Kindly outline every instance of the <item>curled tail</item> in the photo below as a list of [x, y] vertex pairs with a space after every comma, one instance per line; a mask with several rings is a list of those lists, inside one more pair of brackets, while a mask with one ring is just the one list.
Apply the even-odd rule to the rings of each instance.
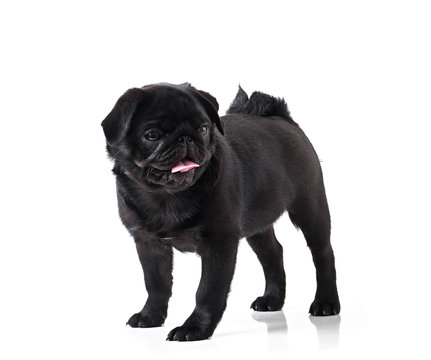
[[259, 92], [253, 92], [249, 99], [246, 92], [239, 86], [237, 94], [226, 113], [229, 114], [248, 114], [262, 116], [279, 116], [284, 118], [291, 123], [296, 124], [291, 117], [286, 103], [283, 98], [278, 98]]

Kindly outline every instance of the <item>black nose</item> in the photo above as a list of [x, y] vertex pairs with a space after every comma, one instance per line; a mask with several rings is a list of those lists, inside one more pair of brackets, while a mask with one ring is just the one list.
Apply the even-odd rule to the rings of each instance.
[[186, 135], [182, 136], [179, 136], [178, 138], [178, 142], [183, 143], [186, 141], [188, 142], [192, 142], [193, 141], [191, 137], [189, 136], [185, 136]]

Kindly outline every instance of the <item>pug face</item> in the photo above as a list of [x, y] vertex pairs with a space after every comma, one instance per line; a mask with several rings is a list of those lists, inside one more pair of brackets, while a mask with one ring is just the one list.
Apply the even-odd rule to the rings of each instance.
[[217, 113], [218, 107], [217, 101], [210, 94], [197, 90], [188, 84], [178, 85], [159, 84], [129, 90], [119, 99], [111, 112], [102, 123], [107, 141], [108, 154], [115, 162], [114, 171], [124, 174], [150, 191], [167, 191], [172, 192], [179, 191], [192, 186], [203, 173], [208, 166], [216, 148], [216, 137], [223, 133], [223, 129]]

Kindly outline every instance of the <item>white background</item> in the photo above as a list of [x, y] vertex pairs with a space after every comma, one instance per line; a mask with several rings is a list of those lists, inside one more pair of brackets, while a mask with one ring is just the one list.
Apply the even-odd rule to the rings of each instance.
[[[187, 357], [192, 358], [226, 356], [231, 353], [246, 357], [270, 353], [272, 358], [357, 358], [402, 355], [417, 359], [430, 358], [429, 342], [431, 321], [430, 260], [430, 165], [431, 15], [427, 1], [132, 1], [40, 1], [3, 1], [0, 6], [1, 65], [0, 70], [1, 127], [0, 248], [0, 358], [5, 359], [106, 359]], [[171, 343], [163, 341], [171, 328], [181, 324], [191, 312], [200, 271], [200, 260], [193, 254], [175, 254], [174, 292], [165, 326], [157, 329], [132, 329], [125, 326], [126, 320], [144, 304], [146, 292], [133, 242], [118, 219], [112, 166], [105, 154], [103, 133], [100, 124], [121, 94], [129, 88], [160, 81], [178, 83], [188, 81], [218, 98], [223, 115], [241, 84], [246, 91], [260, 90], [286, 99], [293, 116], [309, 136], [321, 159], [333, 221], [333, 245], [336, 256], [342, 315], [326, 319], [308, 318], [307, 311], [315, 292], [314, 269], [304, 239], [283, 216], [276, 225], [277, 235], [284, 247], [287, 276], [287, 298], [283, 312], [257, 316], [248, 307], [255, 297], [262, 294], [264, 284], [261, 268], [251, 250], [242, 242], [227, 311], [211, 340], [194, 343]]]

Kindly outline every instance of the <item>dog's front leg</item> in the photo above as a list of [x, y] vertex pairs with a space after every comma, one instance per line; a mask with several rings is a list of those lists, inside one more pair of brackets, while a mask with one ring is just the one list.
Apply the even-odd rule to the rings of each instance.
[[168, 335], [167, 340], [190, 341], [206, 339], [212, 335], [225, 310], [227, 298], [234, 271], [238, 244], [237, 241], [231, 241], [228, 246], [223, 246], [219, 243], [215, 242], [215, 246], [211, 248], [206, 248], [204, 252], [199, 252], [202, 260], [202, 271], [200, 283], [196, 295], [196, 307], [190, 316], [183, 325], [172, 330]]
[[145, 306], [140, 312], [133, 315], [129, 320], [127, 324], [133, 327], [154, 327], [161, 326], [164, 322], [167, 315], [168, 302], [172, 292], [172, 280], [173, 252], [172, 247], [168, 247], [161, 244], [154, 240], [139, 236], [135, 236], [136, 245], [140, 261], [144, 272], [145, 284], [148, 296]]

